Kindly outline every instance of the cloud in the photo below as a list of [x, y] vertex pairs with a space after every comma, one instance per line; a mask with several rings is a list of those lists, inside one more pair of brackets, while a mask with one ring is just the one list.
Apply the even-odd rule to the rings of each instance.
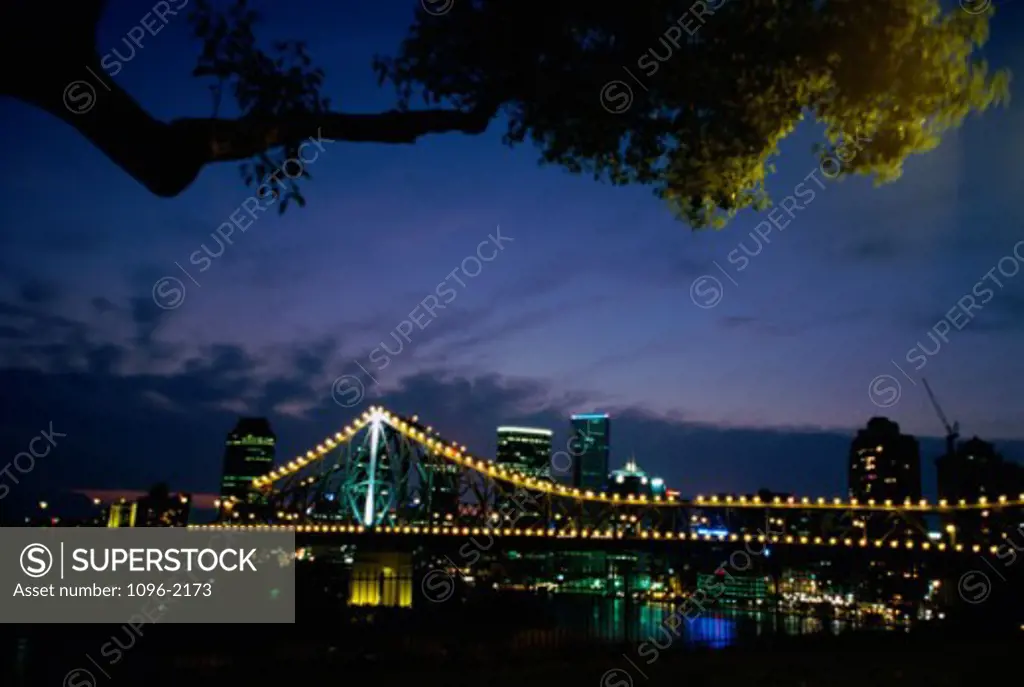
[[33, 305], [48, 305], [57, 301], [62, 296], [61, 291], [56, 282], [49, 281], [37, 278], [33, 278], [24, 282], [19, 289], [21, 298], [26, 303]]

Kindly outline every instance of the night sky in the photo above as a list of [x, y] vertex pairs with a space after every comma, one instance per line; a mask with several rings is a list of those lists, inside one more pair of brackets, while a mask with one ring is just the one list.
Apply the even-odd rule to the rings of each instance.
[[[934, 494], [934, 463], [943, 430], [918, 379], [924, 375], [964, 434], [995, 440], [1007, 456], [1024, 459], [1024, 273], [985, 279], [1024, 237], [1020, 161], [1024, 156], [1024, 110], [1015, 104], [971, 119], [934, 152], [909, 161], [901, 181], [875, 190], [870, 180], [828, 181], [783, 230], [773, 229], [758, 251], [754, 227], [768, 216], [745, 212], [723, 231], [692, 232], [645, 188], [616, 188], [538, 164], [535, 148], [503, 148], [499, 121], [484, 136], [439, 135], [410, 146], [327, 143], [303, 188], [309, 205], [263, 215], [202, 271], [188, 259], [233, 212], [250, 195], [234, 162], [206, 169], [189, 191], [174, 199], [155, 198], [62, 122], [16, 101], [0, 100], [0, 147], [4, 152], [0, 208], [0, 465], [49, 427], [67, 435], [11, 490], [11, 505], [72, 488], [139, 489], [164, 479], [175, 489], [212, 493], [218, 486], [224, 436], [240, 414], [268, 416], [279, 437], [280, 459], [303, 452], [373, 403], [419, 417], [484, 457], [493, 456], [497, 424], [550, 426], [563, 446], [570, 413], [597, 409], [612, 414], [612, 464], [636, 454], [639, 463], [685, 493], [769, 488], [813, 495], [843, 494], [850, 435], [873, 415], [886, 414], [923, 439], [925, 494]], [[327, 75], [325, 92], [342, 111], [385, 111], [395, 102], [392, 90], [378, 87], [369, 63], [374, 55], [393, 52], [412, 18], [412, 4], [391, 0], [366, 3], [254, 3], [267, 17], [260, 38], [304, 38]], [[114, 78], [159, 118], [212, 114], [207, 84], [189, 77], [197, 49], [181, 16], [147, 42]], [[474, 277], [449, 278], [456, 297], [412, 333], [384, 370], [369, 358], [382, 341], [395, 351], [392, 331], [498, 228], [511, 241]], [[818, 168], [810, 150], [822, 132], [810, 123], [785, 142], [768, 190], [781, 199]], [[992, 64], [1024, 74], [1024, 3], [1008, 3], [995, 18], [987, 54]], [[121, 40], [144, 12], [136, 4], [116, 3], [100, 27], [99, 45], [125, 50]], [[935, 345], [928, 332], [983, 280], [994, 294]], [[153, 302], [154, 283], [167, 275], [183, 281], [186, 296], [178, 308], [165, 311]], [[868, 387], [878, 375], [892, 375], [903, 387], [899, 400], [883, 410], [873, 404]], [[341, 375], [359, 376], [367, 398], [347, 409], [352, 392], [334, 385]], [[893, 402], [892, 378], [875, 383], [876, 401]], [[701, 275], [718, 278], [722, 302], [706, 308], [718, 287]], [[1003, 261], [1003, 275], [1021, 269], [1020, 260]], [[613, 117], [602, 109], [594, 93], [594, 117]], [[933, 356], [910, 352], [920, 342]]]

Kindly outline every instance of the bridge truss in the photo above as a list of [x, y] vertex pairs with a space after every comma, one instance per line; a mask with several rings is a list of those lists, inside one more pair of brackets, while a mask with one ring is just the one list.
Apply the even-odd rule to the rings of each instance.
[[939, 541], [929, 538], [925, 516], [939, 516], [947, 520], [966, 513], [993, 520], [1006, 538], [1005, 525], [1019, 518], [1024, 495], [969, 503], [883, 502], [801, 497], [714, 496], [695, 499], [593, 492], [519, 473], [509, 467], [472, 456], [464, 446], [446, 440], [415, 417], [407, 418], [375, 406], [313, 449], [254, 481], [252, 487], [262, 493], [264, 507], [246, 511], [244, 504], [227, 504], [225, 525], [288, 525], [300, 530], [403, 532], [457, 532], [483, 528], [498, 532], [527, 532], [541, 536], [668, 538], [683, 540], [745, 539], [795, 544], [975, 551], [987, 550], [996, 542], [991, 538], [972, 540], [964, 532]]

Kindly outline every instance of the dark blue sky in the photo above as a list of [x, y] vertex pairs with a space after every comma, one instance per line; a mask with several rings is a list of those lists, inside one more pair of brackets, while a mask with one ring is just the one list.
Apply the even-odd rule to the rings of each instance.
[[[421, 417], [481, 455], [492, 455], [497, 423], [538, 423], [564, 433], [570, 412], [598, 409], [613, 413], [613, 462], [630, 454], [684, 492], [772, 488], [827, 495], [845, 490], [845, 452], [852, 432], [874, 414], [887, 414], [912, 433], [937, 436], [942, 429], [923, 392], [896, 369], [928, 378], [951, 418], [1021, 458], [1024, 434], [1024, 273], [1001, 279], [987, 302], [956, 328], [916, 372], [907, 353], [919, 343], [934, 351], [928, 332], [1024, 238], [1020, 161], [1024, 155], [1024, 111], [1015, 105], [971, 120], [931, 154], [909, 160], [902, 180], [877, 190], [866, 180], [829, 181], [783, 231], [775, 229], [741, 272], [733, 250], [757, 251], [753, 230], [766, 216], [745, 212], [723, 231], [691, 232], [644, 188], [614, 188], [538, 164], [536, 149], [502, 147], [500, 122], [482, 136], [440, 135], [413, 146], [330, 144], [313, 165], [304, 208], [264, 215], [202, 273], [187, 261], [249, 195], [234, 163], [206, 169], [189, 191], [174, 199], [156, 199], [64, 124], [19, 102], [0, 100], [0, 145], [5, 157], [0, 195], [0, 312], [1, 464], [5, 464], [49, 423], [68, 436], [18, 486], [25, 496], [74, 486], [139, 488], [164, 478], [175, 488], [212, 492], [217, 486], [223, 437], [240, 413], [269, 415], [286, 459], [314, 444], [372, 401]], [[343, 111], [378, 111], [392, 106], [393, 92], [378, 88], [369, 63], [374, 54], [393, 52], [413, 14], [409, 2], [309, 3], [314, 12], [267, 2], [260, 38], [304, 38], [327, 74], [325, 93]], [[207, 85], [188, 76], [197, 54], [182, 16], [151, 37], [114, 78], [159, 118], [211, 114]], [[363, 404], [347, 409], [332, 401], [331, 386], [339, 375], [356, 374], [382, 340], [394, 349], [393, 330], [498, 227], [512, 242], [458, 292], [376, 377]], [[810, 123], [785, 141], [768, 189], [780, 199], [818, 167], [810, 151], [822, 132]], [[1009, 3], [995, 18], [988, 54], [993, 64], [1024, 74], [1024, 3]], [[101, 25], [99, 45], [123, 50], [122, 37], [139, 22], [143, 10], [117, 3]], [[165, 275], [182, 279], [187, 293], [179, 308], [163, 311], [151, 299], [154, 282]], [[883, 411], [869, 397], [871, 380], [889, 373], [902, 383], [901, 398]], [[722, 283], [722, 301], [709, 309], [694, 305], [690, 287], [704, 274]], [[927, 442], [925, 490], [934, 491], [931, 463], [940, 443]], [[878, 401], [892, 402], [891, 379], [876, 386]], [[695, 290], [703, 306], [712, 292], [706, 280]], [[175, 263], [188, 267], [199, 287], [182, 275]], [[594, 117], [608, 117], [595, 94]]]

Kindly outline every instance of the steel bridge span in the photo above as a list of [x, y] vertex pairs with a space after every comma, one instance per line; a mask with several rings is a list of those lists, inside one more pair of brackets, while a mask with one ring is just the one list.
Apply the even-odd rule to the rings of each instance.
[[[583, 490], [518, 472], [510, 467], [471, 455], [466, 447], [446, 439], [416, 417], [408, 418], [375, 406], [312, 449], [253, 481], [253, 504], [236, 501], [223, 504], [219, 527], [292, 527], [300, 541], [367, 541], [376, 537], [432, 539], [456, 536], [490, 536], [539, 545], [578, 546], [586, 542], [605, 546], [676, 546], [700, 543], [749, 543], [927, 554], [994, 554], [1010, 532], [1020, 526], [1024, 494], [957, 503], [920, 501], [896, 503], [820, 497], [697, 496], [691, 499]], [[986, 525], [984, 536], [954, 528], [937, 540], [928, 532], [927, 517], [951, 524], [965, 517]]]

